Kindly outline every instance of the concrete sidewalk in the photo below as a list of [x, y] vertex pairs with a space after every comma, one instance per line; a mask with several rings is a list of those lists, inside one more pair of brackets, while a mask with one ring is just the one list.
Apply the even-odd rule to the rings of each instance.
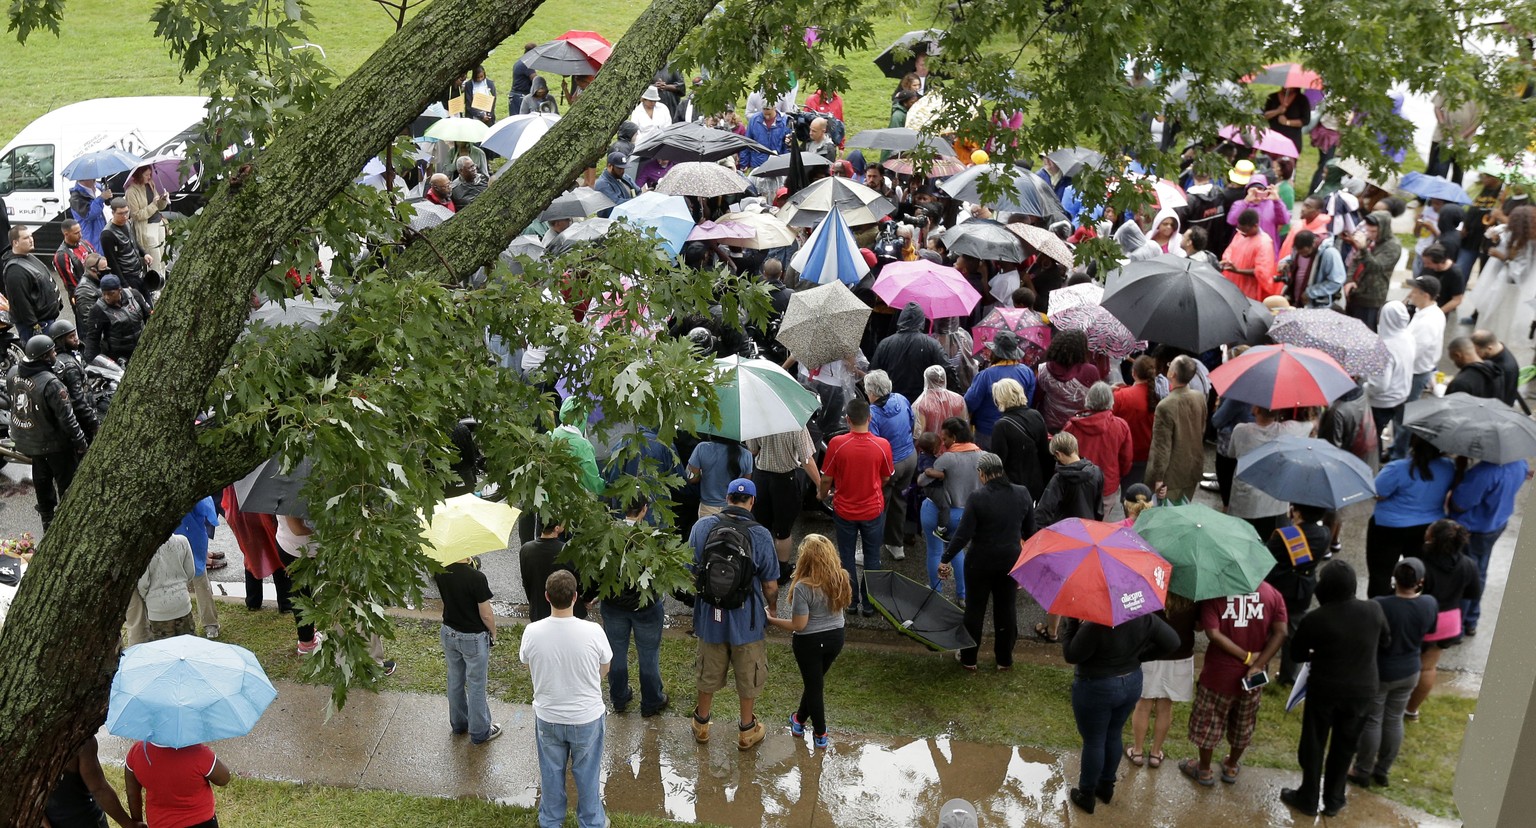
[[[778, 724], [754, 751], [738, 752], [729, 720], [717, 724], [711, 744], [696, 745], [684, 716], [668, 715], [647, 720], [633, 714], [608, 716], [605, 800], [610, 810], [734, 826], [805, 828], [828, 826], [930, 826], [942, 802], [958, 796], [976, 804], [984, 827], [1091, 825], [1133, 828], [1166, 825], [1248, 825], [1433, 826], [1454, 824], [1398, 805], [1368, 792], [1351, 790], [1349, 807], [1334, 819], [1300, 820], [1278, 801], [1279, 787], [1298, 783], [1298, 773], [1246, 767], [1238, 784], [1203, 790], [1181, 776], [1173, 760], [1156, 770], [1123, 764], [1116, 800], [1087, 817], [1067, 800], [1077, 758], [1028, 748], [958, 742], [944, 737], [911, 741], [837, 733], [829, 750], [815, 751]], [[213, 745], [237, 774], [272, 780], [389, 790], [419, 795], [484, 799], [524, 806], [536, 804], [538, 773], [531, 706], [491, 702], [493, 717], [507, 730], [501, 739], [479, 747], [449, 733], [444, 698], [412, 693], [352, 693], [345, 708], [326, 721], [329, 688], [280, 682], [278, 697], [251, 735]], [[121, 764], [129, 742], [101, 733], [102, 759]]]

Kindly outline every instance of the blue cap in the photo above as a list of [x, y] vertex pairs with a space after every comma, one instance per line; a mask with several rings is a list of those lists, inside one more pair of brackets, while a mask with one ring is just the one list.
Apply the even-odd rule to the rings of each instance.
[[750, 479], [742, 478], [738, 478], [731, 481], [727, 487], [727, 495], [744, 495], [755, 498], [756, 494], [755, 484]]
[[100, 288], [104, 291], [121, 289], [122, 285], [121, 280], [117, 276], [108, 274], [101, 279], [99, 284]]

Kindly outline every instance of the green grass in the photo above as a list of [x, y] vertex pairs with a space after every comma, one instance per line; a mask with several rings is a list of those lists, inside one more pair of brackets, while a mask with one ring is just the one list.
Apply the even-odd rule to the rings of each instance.
[[[1010, 673], [965, 674], [945, 655], [856, 647], [845, 649], [828, 680], [827, 705], [832, 730], [920, 739], [945, 734], [961, 740], [1075, 752], [1080, 746], [1070, 706], [1071, 670], [1022, 662]], [[1466, 724], [1476, 700], [1441, 693], [1425, 704], [1420, 721], [1410, 724], [1386, 797], [1443, 816], [1455, 815], [1451, 789]], [[290, 618], [269, 612], [251, 613], [237, 605], [220, 605], [223, 638], [253, 650], [272, 678], [299, 682], [301, 662], [294, 654], [294, 633]], [[444, 693], [445, 675], [435, 622], [400, 619], [387, 653], [401, 665], [398, 674], [382, 681], [379, 689]], [[1268, 691], [1247, 765], [1295, 770], [1301, 715], [1285, 713], [1279, 688]], [[800, 681], [787, 640], [775, 636], [769, 645], [770, 679], [756, 709], [765, 720], [787, 715], [799, 701]], [[491, 657], [488, 686], [492, 695], [506, 702], [530, 703], [533, 693], [527, 671], [516, 662], [521, 626], [506, 627]], [[689, 713], [695, 645], [690, 638], [665, 637], [661, 660], [664, 681], [675, 701], [670, 716]], [[1174, 721], [1165, 750], [1172, 758], [1193, 755], [1186, 734], [1189, 704], [1175, 705]], [[739, 712], [733, 692], [718, 694], [713, 716], [727, 722]]]

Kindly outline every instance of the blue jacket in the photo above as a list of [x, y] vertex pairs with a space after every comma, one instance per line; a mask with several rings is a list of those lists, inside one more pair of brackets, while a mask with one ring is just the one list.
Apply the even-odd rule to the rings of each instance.
[[196, 504], [191, 512], [184, 517], [180, 525], [174, 530], [174, 534], [180, 535], [187, 539], [192, 549], [196, 575], [205, 575], [210, 535], [218, 524], [218, 516], [212, 497], [205, 497]]
[[1473, 533], [1486, 533], [1500, 531], [1506, 526], [1514, 510], [1518, 493], [1526, 478], [1528, 467], [1526, 460], [1519, 460], [1502, 464], [1479, 462], [1469, 468], [1462, 481], [1451, 493], [1451, 516]]
[[[613, 201], [616, 206], [633, 198], [638, 192], [639, 188], [629, 176], [615, 177], [606, 168], [595, 181], [593, 188]], [[599, 217], [607, 218], [612, 208], [599, 212]]]
[[1017, 380], [1023, 388], [1027, 398], [1033, 403], [1036, 396], [1036, 378], [1033, 370], [1024, 364], [1009, 364], [988, 367], [978, 374], [963, 397], [971, 414], [972, 424], [978, 434], [990, 435], [1001, 414], [994, 402], [992, 392], [993, 385], [1000, 380], [1010, 378]]
[[769, 154], [777, 155], [783, 150], [790, 127], [787, 119], [781, 112], [772, 127], [764, 122], [761, 112], [750, 119], [746, 131], [746, 137], [757, 142], [767, 148], [771, 152], [765, 153], [748, 150], [741, 150], [738, 162], [740, 166], [754, 168], [766, 162]]
[[892, 452], [892, 462], [901, 462], [915, 451], [913, 434], [915, 427], [915, 418], [908, 400], [901, 394], [894, 391], [887, 395], [883, 403], [871, 406], [870, 432], [889, 441]]
[[1330, 238], [1318, 248], [1311, 278], [1306, 290], [1307, 298], [1312, 305], [1322, 307], [1331, 304], [1333, 296], [1341, 291], [1346, 280], [1346, 273], [1342, 257], [1337, 248], [1334, 239]]
[[1446, 494], [1450, 489], [1454, 472], [1454, 462], [1446, 458], [1438, 458], [1430, 464], [1432, 478], [1428, 481], [1419, 479], [1410, 459], [1395, 460], [1383, 466], [1376, 478], [1377, 500], [1373, 517], [1376, 525], [1395, 528], [1418, 526], [1431, 523], [1445, 517], [1444, 507]]

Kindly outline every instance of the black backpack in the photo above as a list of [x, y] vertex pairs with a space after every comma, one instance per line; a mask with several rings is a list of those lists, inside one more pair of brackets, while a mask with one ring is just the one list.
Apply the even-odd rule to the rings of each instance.
[[754, 521], [726, 513], [721, 513], [717, 522], [711, 529], [705, 539], [700, 568], [696, 578], [696, 589], [701, 599], [716, 608], [723, 610], [732, 610], [744, 606], [752, 594], [756, 568], [752, 554], [751, 528], [756, 525]]

